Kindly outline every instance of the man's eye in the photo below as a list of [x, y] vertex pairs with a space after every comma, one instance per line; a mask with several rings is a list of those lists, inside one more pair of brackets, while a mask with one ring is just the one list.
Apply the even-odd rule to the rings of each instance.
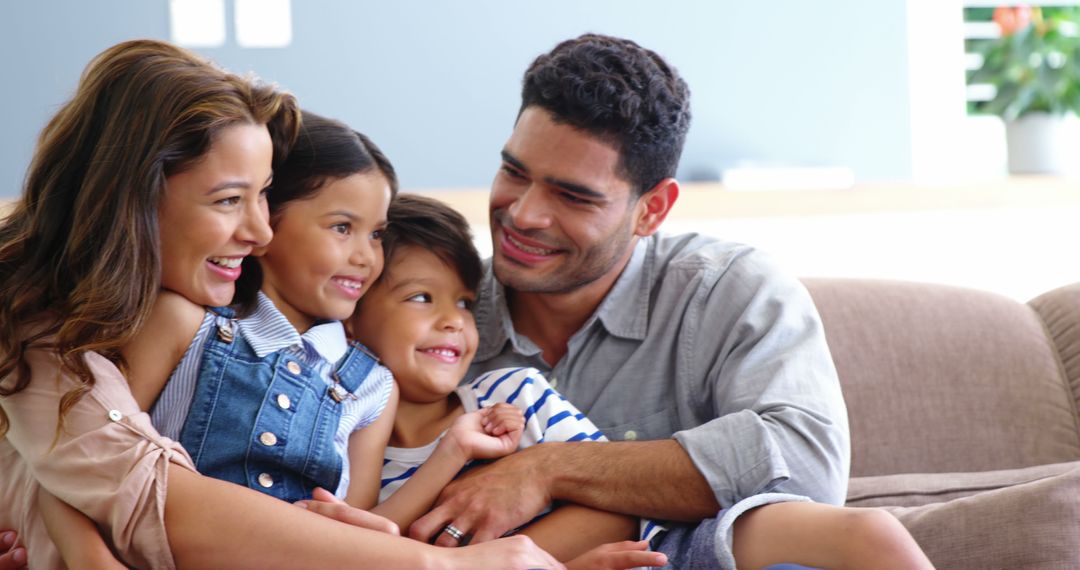
[[573, 204], [591, 204], [591, 200], [584, 199], [574, 194], [565, 192], [561, 194], [564, 200]]
[[517, 179], [523, 179], [524, 175], [518, 171], [508, 166], [504, 165], [502, 167], [503, 172], [512, 178]]

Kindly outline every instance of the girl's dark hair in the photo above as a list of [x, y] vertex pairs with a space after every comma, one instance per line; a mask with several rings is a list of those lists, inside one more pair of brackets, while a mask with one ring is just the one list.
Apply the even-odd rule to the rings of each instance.
[[[21, 196], [9, 216], [0, 222], [0, 398], [19, 392], [32, 382], [26, 353], [33, 342], [56, 351], [62, 368], [73, 375], [80, 385], [61, 398], [60, 419], [95, 383], [84, 356], [93, 350], [124, 368], [120, 350], [146, 320], [160, 288], [161, 266], [157, 213], [167, 177], [191, 167], [208, 151], [220, 132], [235, 124], [267, 125], [277, 159], [285, 154], [296, 135], [300, 114], [295, 98], [272, 87], [223, 71], [191, 52], [160, 41], [136, 40], [110, 47], [89, 62], [74, 95], [49, 122], [40, 135]], [[0, 409], [0, 436], [7, 431], [7, 418]]]
[[388, 229], [383, 241], [385, 266], [388, 270], [403, 246], [415, 246], [432, 252], [455, 270], [467, 288], [474, 292], [478, 290], [483, 272], [481, 259], [475, 246], [469, 224], [461, 214], [443, 202], [415, 194], [401, 194], [391, 202], [388, 212]]
[[[273, 180], [268, 195], [271, 227], [275, 225], [285, 207], [292, 202], [312, 198], [327, 182], [376, 170], [387, 180], [393, 198], [398, 192], [398, 182], [394, 168], [383, 152], [366, 136], [338, 121], [304, 110], [299, 135], [286, 158], [275, 168]], [[256, 257], [247, 257], [243, 262], [241, 277], [237, 283], [234, 304], [238, 306], [242, 315], [254, 309], [257, 293], [262, 284], [262, 272]]]

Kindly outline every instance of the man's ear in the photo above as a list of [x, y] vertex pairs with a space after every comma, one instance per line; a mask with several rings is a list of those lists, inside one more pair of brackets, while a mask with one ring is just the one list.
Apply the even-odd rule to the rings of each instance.
[[635, 231], [635, 235], [644, 237], [654, 234], [666, 218], [678, 198], [680, 189], [677, 180], [673, 178], [665, 178], [658, 183], [639, 198], [637, 206]]

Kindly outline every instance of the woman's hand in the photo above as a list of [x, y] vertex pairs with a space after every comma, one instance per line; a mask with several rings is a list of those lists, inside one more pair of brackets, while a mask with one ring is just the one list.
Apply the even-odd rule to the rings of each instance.
[[515, 406], [500, 402], [490, 407], [486, 407], [474, 412], [464, 414], [455, 420], [444, 439], [457, 445], [467, 459], [493, 459], [502, 457], [516, 450], [525, 424], [524, 415], [521, 409]]
[[[335, 520], [359, 527], [386, 533], [400, 537], [400, 530], [397, 524], [386, 518], [358, 508], [354, 508], [324, 489], [315, 488], [312, 500], [293, 503], [308, 510]], [[0, 570], [7, 570], [1, 566]]]
[[0, 534], [0, 570], [19, 570], [25, 568], [27, 563], [27, 555], [24, 548], [16, 546], [17, 534], [13, 531], [5, 531]]
[[588, 551], [566, 563], [567, 570], [621, 570], [638, 567], [657, 567], [664, 566], [667, 562], [667, 557], [663, 553], [648, 551], [648, 541], [624, 541], [605, 544]]

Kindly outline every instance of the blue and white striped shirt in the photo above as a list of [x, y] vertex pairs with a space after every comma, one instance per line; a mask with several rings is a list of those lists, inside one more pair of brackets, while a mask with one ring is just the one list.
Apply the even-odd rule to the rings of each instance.
[[[498, 402], [512, 404], [523, 410], [526, 422], [518, 450], [547, 441], [606, 441], [605, 437], [596, 426], [560, 394], [552, 388], [542, 374], [534, 368], [508, 368], [487, 372], [473, 381], [458, 387], [455, 391], [467, 413]], [[379, 501], [384, 501], [407, 481], [435, 450], [440, 439], [420, 448], [388, 447], [385, 453]], [[642, 519], [640, 529], [640, 539], [650, 540], [666, 529], [654, 521]]]
[[[234, 320], [235, 327], [261, 358], [278, 351], [287, 351], [317, 371], [329, 387], [335, 382], [331, 374], [348, 350], [348, 343], [341, 322], [334, 321], [317, 324], [301, 335], [269, 299], [260, 291], [255, 311], [250, 316]], [[161, 434], [174, 440], [178, 440], [188, 413], [196, 387], [206, 342], [217, 326], [230, 320], [208, 310], [198, 331], [151, 411], [151, 420]], [[385, 409], [393, 384], [393, 376], [387, 368], [377, 364], [354, 393], [356, 399], [345, 399], [342, 403], [342, 416], [334, 438], [335, 449], [343, 459], [342, 476], [334, 495], [344, 499], [350, 482], [349, 469], [348, 440], [352, 433], [372, 423]]]

